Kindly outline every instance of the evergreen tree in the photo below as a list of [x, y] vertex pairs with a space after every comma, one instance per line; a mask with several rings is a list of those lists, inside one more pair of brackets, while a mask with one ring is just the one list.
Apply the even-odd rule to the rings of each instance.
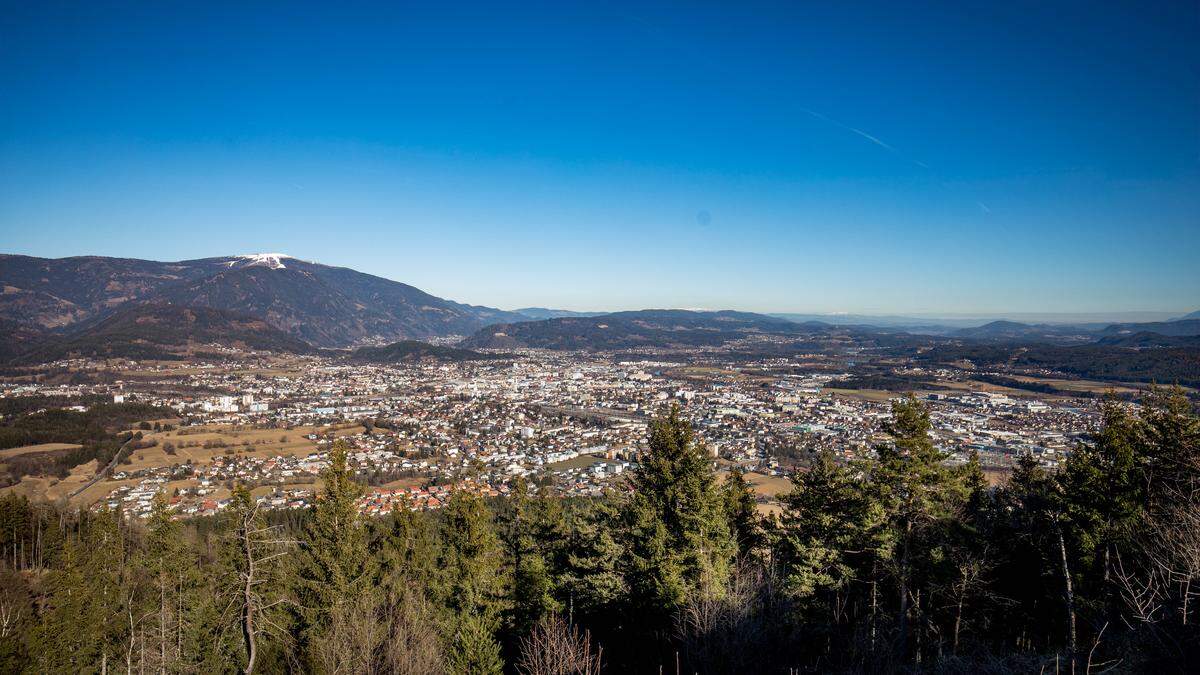
[[298, 556], [297, 594], [302, 611], [303, 639], [311, 641], [328, 625], [333, 610], [338, 604], [355, 601], [370, 591], [376, 578], [374, 559], [369, 555], [366, 526], [359, 512], [359, 501], [363, 494], [363, 487], [354, 481], [346, 462], [347, 449], [344, 441], [336, 441], [329, 452], [330, 465], [322, 474], [324, 486], [305, 528]]
[[733, 534], [740, 557], [747, 557], [758, 551], [765, 544], [762, 519], [758, 512], [757, 501], [749, 484], [746, 480], [744, 471], [739, 467], [733, 467], [727, 476], [721, 488], [730, 530]]
[[390, 603], [396, 603], [412, 592], [428, 598], [436, 585], [440, 570], [439, 555], [439, 538], [434, 520], [430, 515], [407, 508], [398, 508], [389, 515], [383, 527], [383, 535], [378, 554], [380, 561], [380, 584]]
[[898, 600], [898, 644], [903, 655], [910, 651], [910, 626], [914, 613], [924, 612], [928, 605], [928, 589], [924, 593], [926, 602], [921, 604], [922, 586], [938, 571], [934, 569], [947, 559], [948, 529], [967, 499], [966, 489], [958, 475], [944, 463], [948, 456], [934, 446], [928, 409], [912, 395], [892, 404], [892, 420], [884, 427], [891, 441], [876, 448], [877, 459], [872, 471], [872, 481], [887, 519], [894, 541], [889, 558], [895, 575]]
[[446, 625], [448, 664], [455, 673], [493, 672], [500, 667], [500, 647], [495, 637], [499, 628], [505, 587], [503, 577], [503, 551], [495, 531], [491, 513], [480, 497], [457, 490], [446, 506], [441, 529], [442, 541], [440, 565], [442, 571], [438, 594], [448, 614]]
[[984, 508], [987, 496], [988, 484], [981, 465], [978, 450], [972, 449], [970, 453], [968, 463], [962, 467], [962, 482], [967, 494], [967, 504], [968, 516], [977, 517]]
[[452, 675], [499, 675], [504, 672], [500, 646], [494, 637], [494, 629], [495, 621], [489, 617], [475, 612], [470, 612], [457, 618], [456, 629], [447, 648], [447, 668]]
[[191, 593], [195, 585], [194, 566], [179, 523], [172, 519], [165, 496], [159, 492], [154, 499], [148, 525], [148, 533], [144, 558], [151, 585], [151, 603], [156, 605], [155, 610], [148, 618], [148, 631], [151, 636], [153, 648], [150, 653], [149, 666], [161, 671], [173, 671], [181, 669], [183, 657], [183, 635], [186, 623], [185, 608], [190, 608], [193, 600]]
[[711, 462], [703, 448], [696, 442], [690, 425], [682, 419], [677, 405], [651, 423], [649, 445], [633, 474], [632, 483], [634, 490], [627, 512], [629, 526], [628, 571], [630, 590], [636, 602], [649, 603], [659, 610], [673, 610], [694, 594], [720, 596], [724, 591], [736, 547]]
[[1200, 490], [1200, 418], [1193, 403], [1180, 387], [1166, 389], [1154, 388], [1144, 397], [1139, 428], [1139, 440], [1143, 447], [1147, 507], [1154, 509], [1169, 508], [1180, 500], [1189, 498]]
[[881, 517], [880, 509], [869, 497], [861, 480], [857, 479], [850, 470], [837, 464], [829, 453], [821, 453], [809, 471], [795, 473], [790, 492], [779, 497], [783, 508], [778, 534], [776, 557], [783, 570], [787, 585], [798, 595], [807, 596], [823, 590], [844, 588], [856, 575], [857, 571], [866, 568], [877, 543], [873, 539]]
[[554, 586], [546, 554], [551, 553], [555, 542], [549, 541], [542, 536], [548, 529], [552, 531], [553, 525], [545, 521], [546, 507], [537, 508], [530, 497], [525, 482], [518, 479], [511, 496], [505, 536], [512, 573], [510, 612], [512, 630], [519, 636], [525, 635], [546, 615], [557, 610], [554, 592]]
[[625, 581], [620, 572], [619, 565], [624, 551], [618, 539], [619, 514], [610, 495], [580, 503], [571, 515], [564, 555], [558, 598], [572, 620], [577, 615], [594, 615], [613, 605], [626, 591]]

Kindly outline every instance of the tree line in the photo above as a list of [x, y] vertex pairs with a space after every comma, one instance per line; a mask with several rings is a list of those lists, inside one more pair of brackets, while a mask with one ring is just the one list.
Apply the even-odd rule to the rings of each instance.
[[519, 482], [509, 497], [490, 500], [458, 491], [441, 510], [365, 518], [357, 507], [365, 489], [346, 466], [346, 447], [335, 443], [316, 504], [306, 512], [263, 512], [248, 490], [239, 486], [220, 517], [174, 520], [162, 496], [144, 524], [113, 512], [80, 512], [7, 494], [0, 501], [0, 670], [7, 672], [575, 673], [1020, 672], [1187, 672], [1200, 656], [1195, 598], [1200, 565], [1200, 420], [1182, 392], [1157, 390], [1136, 407], [1115, 400], [1104, 407], [1103, 425], [1054, 472], [1023, 456], [1008, 483], [989, 487], [976, 459], [955, 468], [932, 442], [929, 412], [917, 399], [898, 400], [874, 456], [846, 463], [822, 453], [795, 476], [776, 513], [762, 514], [746, 477], [736, 470], [723, 477], [676, 407], [651, 422], [648, 447], [625, 488], [598, 498], [566, 498]]

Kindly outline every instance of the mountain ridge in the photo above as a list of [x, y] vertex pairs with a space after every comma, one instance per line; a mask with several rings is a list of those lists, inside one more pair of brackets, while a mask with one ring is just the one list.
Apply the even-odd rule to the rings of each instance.
[[273, 326], [320, 347], [341, 347], [373, 341], [469, 335], [487, 324], [525, 319], [517, 313], [441, 299], [410, 285], [345, 268], [304, 261], [282, 253], [215, 257], [169, 262], [90, 256], [51, 259], [9, 254], [0, 255], [0, 317], [34, 328], [65, 333], [112, 314], [128, 303], [151, 303], [210, 308], [261, 317]]
[[771, 316], [730, 310], [704, 311], [665, 309], [643, 310], [611, 313], [593, 317], [566, 317], [500, 324], [485, 327], [459, 344], [464, 347], [501, 349], [522, 348], [541, 348], [567, 350], [625, 349], [646, 346], [714, 346], [758, 334], [797, 335], [813, 329], [813, 325], [800, 324]]
[[302, 354], [317, 353], [316, 348], [272, 326], [261, 318], [207, 307], [186, 307], [168, 304], [132, 304], [100, 320], [85, 331], [65, 336], [52, 336], [33, 348], [23, 352], [13, 360], [19, 364], [43, 363], [74, 357], [176, 360], [185, 356], [208, 352], [203, 347], [213, 344], [232, 349]]

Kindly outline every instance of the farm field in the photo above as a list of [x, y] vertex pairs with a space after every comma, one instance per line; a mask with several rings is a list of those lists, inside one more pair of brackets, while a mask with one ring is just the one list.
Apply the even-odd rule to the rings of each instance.
[[605, 457], [601, 455], [591, 454], [584, 454], [577, 457], [547, 465], [550, 468], [558, 470], [573, 469], [588, 467], [599, 461], [607, 461]]
[[[181, 430], [147, 433], [145, 439], [159, 442], [157, 446], [136, 450], [130, 457], [130, 464], [122, 464], [119, 470], [132, 471], [181, 463], [207, 464], [218, 456], [235, 452], [245, 456], [262, 457], [285, 455], [303, 456], [314, 452], [317, 446], [315, 441], [308, 439], [307, 435], [329, 431], [328, 427], [301, 426], [290, 429], [260, 429], [242, 428], [224, 425], [214, 425], [205, 427], [191, 427]], [[365, 428], [356, 424], [332, 430], [333, 437], [361, 434]], [[166, 453], [167, 443], [175, 448], [175, 455]]]
[[[317, 450], [316, 442], [304, 437], [310, 434], [330, 432], [335, 437], [359, 434], [365, 430], [361, 425], [350, 424], [330, 431], [329, 427], [303, 426], [286, 429], [255, 429], [216, 425], [161, 432], [143, 432], [145, 440], [158, 441], [156, 446], [134, 450], [127, 464], [119, 464], [115, 470], [127, 472], [190, 462], [199, 465], [208, 464], [217, 456], [235, 452], [245, 456], [268, 457], [279, 455], [305, 456]], [[32, 499], [63, 500], [93, 477], [100, 468], [95, 460], [73, 468], [65, 478], [42, 476], [26, 476], [18, 483], [0, 490], [25, 495]], [[70, 500], [76, 506], [89, 506], [105, 497], [117, 486], [137, 484], [137, 480], [101, 480]], [[0, 459], [35, 452], [70, 449], [78, 446], [61, 442], [11, 448], [0, 452]], [[192, 481], [174, 481], [166, 485], [165, 490], [170, 494], [175, 488], [192, 485]], [[221, 486], [215, 494], [217, 498], [229, 497], [228, 490]], [[175, 455], [168, 454], [166, 447], [169, 442], [175, 449]], [[313, 484], [295, 485], [297, 488], [311, 488]]]
[[27, 445], [0, 450], [0, 460], [31, 453], [52, 451], [69, 450], [83, 447], [79, 444], [65, 443], [43, 443], [41, 444]]

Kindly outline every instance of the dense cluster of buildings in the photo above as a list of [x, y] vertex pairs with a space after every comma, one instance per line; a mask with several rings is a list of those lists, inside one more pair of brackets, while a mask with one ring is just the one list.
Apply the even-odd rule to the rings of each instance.
[[[714, 459], [775, 476], [796, 470], [812, 452], [829, 451], [847, 459], [863, 455], [879, 442], [891, 406], [886, 397], [829, 395], [827, 384], [844, 375], [825, 368], [809, 372], [780, 360], [699, 367], [648, 355], [637, 360], [568, 352], [527, 352], [512, 360], [354, 366], [311, 356], [284, 366], [256, 361], [193, 364], [183, 373], [134, 363], [138, 377], [115, 377], [109, 384], [9, 387], [4, 396], [32, 394], [111, 396], [114, 401], [141, 401], [169, 408], [182, 429], [228, 423], [243, 428], [292, 429], [298, 426], [353, 425], [359, 430], [344, 437], [351, 446], [350, 464], [373, 492], [363, 504], [365, 513], [385, 513], [402, 503], [414, 508], [437, 508], [454, 485], [502, 495], [517, 478], [553, 485], [567, 494], [594, 494], [625, 483], [623, 476], [645, 446], [649, 418], [677, 403]], [[977, 451], [987, 466], [1008, 467], [1020, 453], [1031, 452], [1053, 467], [1097, 422], [1095, 401], [1038, 395], [1016, 396], [961, 387], [926, 394], [937, 442], [957, 462]], [[180, 512], [201, 514], [221, 508], [216, 495], [236, 482], [255, 487], [270, 508], [294, 508], [309, 504], [312, 492], [295, 486], [313, 483], [326, 464], [329, 438], [314, 436], [316, 450], [304, 455], [240, 449], [214, 454], [210, 461], [118, 471], [109, 478], [120, 483], [100, 504], [146, 514], [154, 494], [166, 488]]]

